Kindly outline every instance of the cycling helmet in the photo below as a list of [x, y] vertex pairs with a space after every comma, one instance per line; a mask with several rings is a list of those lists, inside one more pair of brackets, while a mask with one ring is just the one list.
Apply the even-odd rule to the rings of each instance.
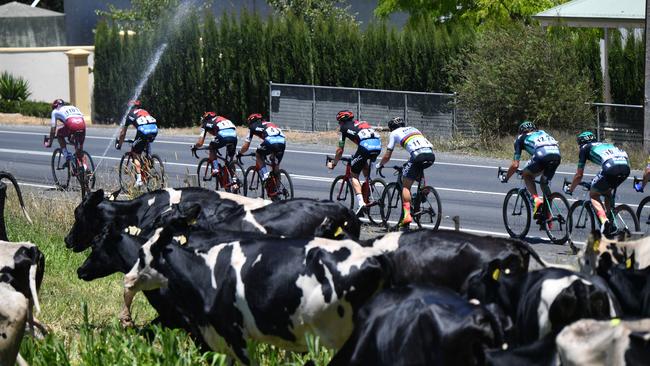
[[249, 116], [247, 119], [248, 124], [250, 124], [262, 119], [263, 118], [261, 114], [257, 113], [254, 113], [250, 115]]
[[398, 128], [407, 126], [406, 125], [406, 123], [402, 117], [396, 117], [391, 120], [388, 123], [389, 130], [392, 131]]
[[530, 121], [526, 120], [519, 125], [519, 133], [522, 133], [535, 130], [537, 129], [534, 123]]
[[57, 99], [53, 101], [51, 106], [52, 110], [56, 109], [65, 104], [65, 101], [62, 99]]
[[588, 143], [597, 141], [596, 137], [593, 133], [589, 131], [585, 131], [577, 135], [576, 140], [577, 144], [581, 146]]
[[128, 105], [130, 109], [135, 108], [139, 108], [141, 106], [141, 102], [138, 100], [130, 100], [128, 103]]
[[205, 121], [213, 119], [217, 116], [215, 112], [209, 111], [204, 113], [201, 120], [202, 122]]
[[352, 120], [354, 117], [354, 113], [348, 110], [341, 110], [343, 111], [339, 111], [336, 116], [336, 119], [339, 123], [349, 121], [347, 120]]

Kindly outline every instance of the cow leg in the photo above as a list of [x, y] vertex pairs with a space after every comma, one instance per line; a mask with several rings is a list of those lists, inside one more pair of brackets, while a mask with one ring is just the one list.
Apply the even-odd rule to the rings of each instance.
[[119, 317], [121, 325], [126, 328], [127, 327], [134, 327], [135, 325], [131, 317], [131, 312], [130, 310], [134, 296], [135, 296], [136, 292], [128, 289], [124, 289], [124, 295], [123, 293], [124, 301], [123, 307]]

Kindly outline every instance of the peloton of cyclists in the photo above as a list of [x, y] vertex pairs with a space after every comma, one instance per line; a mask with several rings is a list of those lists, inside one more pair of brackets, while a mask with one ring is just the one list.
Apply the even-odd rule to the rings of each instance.
[[410, 155], [408, 162], [404, 165], [402, 179], [402, 192], [403, 212], [401, 226], [407, 226], [412, 222], [411, 211], [411, 187], [414, 182], [422, 179], [425, 169], [431, 166], [435, 162], [435, 158], [432, 145], [417, 128], [407, 126], [402, 117], [397, 117], [388, 122], [390, 133], [386, 152], [380, 162], [375, 165], [378, 170], [390, 161], [394, 149], [396, 145], [401, 145]]
[[[363, 216], [368, 211], [364, 201], [361, 184], [358, 177], [362, 170], [367, 177], [369, 174], [369, 162], [374, 162], [381, 151], [381, 142], [379, 134], [365, 121], [354, 120], [354, 114], [348, 110], [343, 110], [337, 113], [336, 118], [339, 123], [341, 135], [335, 155], [334, 159], [328, 163], [328, 168], [333, 169], [338, 163], [343, 154], [346, 139], [350, 139], [353, 142], [358, 145], [357, 151], [352, 155], [350, 164], [352, 176], [352, 184], [359, 207], [356, 212], [357, 216]], [[364, 188], [369, 191], [369, 186]]]
[[242, 155], [248, 151], [251, 142], [254, 136], [259, 137], [262, 141], [256, 151], [256, 167], [265, 185], [269, 175], [269, 171], [263, 159], [269, 155], [275, 158], [277, 162], [275, 169], [278, 170], [283, 157], [286, 145], [286, 139], [280, 128], [275, 124], [268, 121], [264, 121], [262, 115], [258, 113], [253, 113], [247, 119], [249, 127], [249, 133], [239, 151], [238, 156]]
[[[590, 197], [592, 205], [601, 224], [601, 232], [605, 234], [610, 234], [613, 229], [612, 225], [606, 213], [611, 211], [612, 196], [613, 192], [620, 184], [626, 180], [630, 173], [629, 159], [627, 153], [620, 148], [610, 143], [598, 142], [596, 136], [591, 132], [587, 131], [579, 134], [576, 139], [577, 142], [580, 147], [579, 154], [579, 159], [576, 172], [569, 188], [565, 188], [565, 193], [571, 194], [575, 188], [581, 181], [583, 177], [585, 164], [588, 160], [601, 167], [600, 171], [592, 181], [590, 192]], [[605, 196], [605, 208], [604, 208], [599, 196]]]
[[[155, 139], [158, 132], [157, 120], [145, 110], [141, 108], [141, 104], [139, 100], [133, 100], [128, 103], [129, 111], [123, 123], [122, 123], [119, 137], [115, 144], [115, 149], [120, 150], [125, 138], [128, 127], [131, 125], [136, 128], [136, 135], [130, 151], [140, 156], [146, 147], [148, 156], [151, 152], [151, 144]], [[142, 186], [143, 184], [139, 159], [134, 159], [134, 164], [136, 172], [136, 186]]]
[[534, 218], [544, 200], [538, 195], [535, 183], [535, 177], [542, 175], [541, 184], [542, 191], [547, 189], [549, 183], [553, 177], [561, 161], [561, 157], [559, 149], [558, 143], [553, 137], [543, 130], [539, 130], [533, 122], [529, 121], [523, 121], [519, 126], [519, 134], [515, 140], [514, 145], [514, 158], [505, 176], [499, 177], [502, 182], [506, 183], [519, 167], [522, 152], [525, 151], [532, 157], [522, 171], [522, 177], [528, 191], [532, 197], [534, 205], [533, 212]]
[[205, 138], [208, 133], [215, 137], [209, 144], [209, 157], [213, 164], [212, 176], [217, 176], [219, 167], [217, 156], [218, 150], [226, 146], [226, 153], [229, 160], [232, 160], [236, 152], [237, 139], [236, 128], [234, 124], [228, 119], [222, 116], [218, 116], [215, 112], [205, 112], [201, 120], [201, 132], [198, 140], [191, 149], [195, 150], [203, 146]]
[[[74, 144], [75, 138], [79, 145], [79, 152], [83, 149], [83, 145], [85, 138], [85, 133], [86, 127], [83, 115], [77, 107], [67, 104], [63, 99], [57, 99], [52, 102], [51, 122], [51, 126], [48, 140], [44, 146], [51, 147], [54, 137], [56, 137], [62, 150], [66, 160], [66, 166], [73, 157], [73, 154], [67, 150], [65, 138], [68, 137]], [[62, 124], [57, 124], [58, 121]]]

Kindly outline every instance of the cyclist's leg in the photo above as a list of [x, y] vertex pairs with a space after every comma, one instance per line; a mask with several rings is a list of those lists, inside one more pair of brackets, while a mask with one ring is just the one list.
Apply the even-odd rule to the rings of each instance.
[[267, 179], [269, 174], [268, 169], [264, 161], [264, 158], [271, 153], [270, 145], [267, 141], [263, 141], [260, 145], [256, 151], [256, 168], [257, 169], [264, 182]]
[[212, 163], [212, 176], [214, 176], [218, 175], [219, 167], [219, 163], [217, 157], [218, 150], [222, 147], [222, 145], [219, 140], [216, 136], [214, 140], [210, 142], [209, 147], [209, 158]]
[[142, 152], [144, 151], [147, 144], [146, 141], [146, 137], [139, 132], [137, 132], [133, 143], [131, 149], [131, 153], [140, 159], [133, 159], [136, 175], [136, 185], [142, 185], [141, 166], [140, 161], [142, 156]]
[[359, 207], [360, 208], [364, 207], [365, 203], [363, 197], [361, 185], [359, 179], [359, 175], [367, 166], [368, 155], [365, 148], [360, 146], [357, 150], [354, 155], [352, 155], [350, 164], [351, 168], [351, 175], [352, 177], [351, 182]]
[[402, 198], [403, 206], [402, 225], [407, 225], [412, 222], [411, 211], [411, 188], [414, 182], [422, 180], [424, 170], [433, 164], [435, 160], [435, 155], [432, 153], [423, 153], [412, 156], [404, 166], [402, 178]]
[[544, 168], [544, 160], [533, 157], [527, 164], [524, 168], [522, 172], [522, 177], [524, 181], [526, 187], [528, 191], [533, 199], [534, 205], [533, 209], [533, 213], [536, 214], [539, 208], [542, 204], [543, 200], [538, 194], [535, 183], [535, 177], [539, 175], [543, 172]]
[[592, 206], [601, 225], [603, 225], [608, 221], [606, 212], [600, 198], [601, 195], [606, 196], [610, 194], [611, 188], [608, 183], [606, 176], [606, 172], [601, 170], [592, 181], [591, 189], [589, 193]]
[[65, 138], [70, 135], [70, 131], [65, 124], [57, 125], [57, 127], [55, 132], [55, 136], [57, 139], [59, 143], [61, 149], [67, 162], [71, 160], [73, 156], [67, 149], [66, 145], [66, 141]]
[[277, 144], [273, 144], [273, 158], [274, 158], [276, 162], [275, 167], [275, 173], [279, 175], [280, 164], [283, 158], [286, 146], [284, 143], [275, 143]]

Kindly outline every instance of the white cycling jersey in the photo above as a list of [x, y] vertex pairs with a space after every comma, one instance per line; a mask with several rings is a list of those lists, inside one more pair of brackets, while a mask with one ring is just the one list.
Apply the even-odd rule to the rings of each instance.
[[392, 151], [397, 143], [400, 145], [410, 154], [418, 150], [425, 148], [432, 149], [433, 146], [419, 130], [413, 127], [408, 126], [398, 128], [392, 131], [389, 138], [387, 149]]
[[67, 105], [59, 107], [53, 110], [51, 114], [51, 127], [56, 127], [57, 120], [65, 123], [69, 118], [76, 117], [81, 117], [83, 120], [83, 115], [80, 110], [76, 107], [71, 105]]

